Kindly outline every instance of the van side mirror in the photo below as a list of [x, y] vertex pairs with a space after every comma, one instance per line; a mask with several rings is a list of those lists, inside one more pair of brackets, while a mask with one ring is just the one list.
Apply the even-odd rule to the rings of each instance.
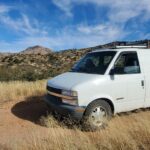
[[114, 75], [115, 74], [115, 70], [114, 67], [110, 70], [109, 75]]

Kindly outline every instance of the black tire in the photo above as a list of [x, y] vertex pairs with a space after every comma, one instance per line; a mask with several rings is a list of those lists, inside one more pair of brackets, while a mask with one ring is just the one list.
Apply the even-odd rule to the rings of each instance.
[[[96, 100], [88, 105], [83, 116], [82, 121], [82, 129], [85, 131], [94, 131], [104, 128], [107, 124], [107, 122], [111, 119], [112, 115], [112, 110], [110, 105], [109, 104], [109, 103], [102, 99], [98, 100]], [[100, 122], [100, 119], [97, 121], [98, 123], [97, 125], [95, 119], [98, 115], [97, 114], [98, 109], [102, 111], [99, 113], [104, 112], [104, 115], [102, 120]], [[93, 116], [95, 117], [94, 119], [92, 115], [95, 113], [97, 115]], [[99, 118], [101, 117], [97, 117]]]

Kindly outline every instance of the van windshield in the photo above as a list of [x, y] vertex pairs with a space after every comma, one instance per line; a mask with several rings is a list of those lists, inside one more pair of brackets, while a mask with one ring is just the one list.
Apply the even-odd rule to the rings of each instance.
[[104, 74], [110, 63], [114, 57], [116, 53], [115, 51], [104, 51], [102, 52], [97, 52], [89, 53], [86, 55], [80, 60], [75, 64], [71, 70], [71, 72], [87, 73], [92, 74]]

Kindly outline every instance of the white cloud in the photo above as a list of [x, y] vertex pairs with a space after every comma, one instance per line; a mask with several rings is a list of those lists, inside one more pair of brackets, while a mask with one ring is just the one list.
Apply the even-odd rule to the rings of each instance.
[[27, 15], [23, 14], [22, 14], [20, 18], [16, 19], [14, 19], [7, 15], [0, 15], [0, 23], [3, 24], [13, 30], [13, 32], [17, 32], [21, 34], [23, 34], [21, 33], [29, 35], [40, 34], [45, 34], [48, 33], [44, 30], [42, 29], [44, 28], [39, 28], [35, 25], [37, 24], [34, 24], [34, 22], [32, 19], [32, 23], [31, 25], [31, 20], [29, 19]]
[[[144, 10], [144, 15], [142, 19], [149, 19], [150, 17], [149, 12], [150, 14], [150, 9], [149, 0], [142, 0], [144, 1], [138, 0], [98, 0], [53, 0], [53, 3], [63, 11], [64, 11], [67, 16], [71, 17], [73, 14], [72, 10], [75, 5], [79, 5], [89, 3], [93, 4], [100, 7], [107, 6], [109, 9], [107, 14], [108, 20], [104, 23], [94, 25], [90, 25], [84, 24], [84, 20], [81, 24], [74, 26], [69, 26], [67, 25], [59, 30], [57, 29], [56, 33], [52, 35], [48, 35], [44, 26], [40, 24], [38, 20], [29, 17], [25, 14], [20, 14], [20, 17], [16, 19], [10, 17], [8, 12], [12, 10], [7, 8], [0, 9], [0, 22], [14, 31], [19, 33], [23, 33], [24, 37], [19, 39], [11, 41], [13, 42], [0, 41], [1, 46], [0, 50], [11, 51], [19, 51], [24, 49], [30, 46], [37, 45], [41, 45], [57, 50], [72, 48], [90, 47], [116, 40], [121, 40], [130, 35], [132, 31], [124, 31], [124, 24], [130, 19], [140, 16]], [[145, 37], [150, 37], [148, 33]], [[141, 37], [144, 37], [143, 33]], [[0, 4], [0, 8], [2, 8], [1, 6]]]
[[72, 8], [71, 1], [69, 0], [52, 0], [53, 3], [63, 11], [65, 12], [67, 16], [72, 16], [71, 10]]
[[48, 33], [44, 30], [44, 27], [40, 27], [39, 25], [41, 24], [36, 19], [32, 18], [32, 20], [25, 14], [20, 14], [20, 17], [16, 18], [18, 19], [15, 19], [11, 17], [10, 18], [9, 12], [14, 11], [12, 10], [16, 10], [16, 8], [9, 6], [4, 5], [0, 5], [0, 24], [2, 24], [6, 27], [11, 29], [13, 33], [14, 32], [18, 32], [20, 34], [34, 35], [37, 34], [44, 35]]
[[82, 25], [78, 26], [78, 28], [77, 28], [79, 32], [86, 34], [100, 34], [98, 33], [102, 32], [106, 30], [108, 26], [103, 24], [99, 24], [101, 25], [90, 26]]
[[148, 18], [150, 11], [150, 1], [148, 0], [53, 0], [53, 3], [66, 13], [67, 15], [69, 14], [70, 16], [73, 15], [72, 8], [77, 5], [80, 5], [90, 3], [95, 5], [101, 7], [105, 6], [109, 8], [108, 14], [108, 18], [113, 22], [119, 22], [123, 23], [134, 17], [136, 17], [143, 13], [144, 10], [144, 14], [143, 18], [145, 15], [147, 19]]
[[10, 11], [11, 7], [9, 6], [4, 5], [0, 5], [0, 14], [5, 13]]
[[11, 50], [15, 51], [16, 49], [17, 51], [22, 50], [30, 46], [37, 45], [42, 45], [50, 48], [56, 50], [68, 49], [73, 48], [81, 48], [95, 46], [100, 44], [105, 43], [116, 40], [124, 37], [125, 35], [121, 28], [120, 28], [106, 24], [107, 25], [88, 26], [85, 27], [87, 31], [84, 30], [84, 28], [82, 28], [82, 25], [78, 25], [77, 27], [69, 27], [69, 26], [64, 29], [61, 30], [59, 35], [47, 36], [40, 36], [42, 37], [36, 36], [28, 36], [18, 40], [9, 43], [2, 41], [0, 42], [1, 48], [2, 49], [9, 51]]

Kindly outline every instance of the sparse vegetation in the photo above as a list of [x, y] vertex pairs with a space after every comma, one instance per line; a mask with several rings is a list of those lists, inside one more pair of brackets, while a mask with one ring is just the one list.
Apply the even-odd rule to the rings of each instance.
[[17, 101], [22, 100], [28, 97], [37, 96], [41, 96], [45, 94], [46, 81], [42, 80], [44, 81], [32, 82], [15, 81], [9, 82], [0, 82], [0, 103], [2, 103], [8, 101]]
[[64, 72], [69, 71], [75, 62], [85, 53], [87, 53], [84, 51], [63, 51], [65, 52], [53, 53], [43, 55], [39, 54], [17, 54], [6, 56], [0, 57], [0, 73], [1, 71], [0, 77], [0, 81], [12, 81], [16, 80], [29, 81], [33, 81], [37, 80], [46, 79], [49, 77], [52, 77]]
[[[27, 150], [25, 149], [34, 150], [97, 150], [95, 149], [104, 150], [150, 150], [150, 109], [144, 110], [139, 110], [138, 112], [122, 114], [113, 117], [106, 128], [96, 132], [85, 132], [81, 131], [80, 127], [75, 125], [71, 122], [61, 120], [51, 114], [51, 112], [43, 101], [46, 87], [46, 80], [36, 81], [34, 80], [45, 79], [69, 70], [76, 61], [87, 52], [92, 50], [92, 48], [87, 49], [77, 50], [69, 50], [52, 53], [52, 52], [44, 54], [34, 51], [33, 55], [31, 50], [29, 54], [22, 54], [0, 55], [0, 119], [0, 149], [5, 150]], [[115, 42], [104, 45], [104, 47], [110, 46], [115, 44]], [[99, 46], [95, 48], [102, 48]], [[121, 45], [124, 42], [120, 42]]]
[[0, 81], [12, 81], [16, 80], [29, 81], [34, 81], [43, 79], [47, 79], [48, 77], [52, 77], [64, 72], [69, 71], [75, 62], [79, 60], [83, 55], [92, 50], [91, 48], [87, 49], [76, 50], [76, 49], [71, 50], [67, 50], [56, 52], [45, 53], [45, 51], [40, 53], [36, 53], [36, 47], [38, 52], [40, 48], [40, 50], [43, 49], [38, 46], [38, 49], [36, 46], [33, 51], [32, 48], [27, 49], [25, 52], [16, 54], [0, 55], [0, 70], [1, 74], [0, 75]]
[[[44, 110], [47, 115], [44, 103], [38, 103], [43, 100], [42, 96], [46, 93], [45, 92], [46, 81], [26, 82], [14, 81], [12, 82], [0, 82], [0, 101], [3, 107], [6, 105], [5, 101], [11, 101], [12, 104], [10, 108], [16, 107], [13, 111], [20, 116], [24, 112], [22, 119], [18, 119], [19, 124], [15, 121], [16, 117], [14, 118], [15, 124], [11, 124], [11, 119], [7, 125], [6, 122], [8, 115], [3, 123], [1, 120], [2, 116], [0, 118], [0, 127], [1, 135], [4, 139], [6, 135], [1, 131], [4, 131], [4, 127], [6, 126], [9, 133], [5, 143], [0, 140], [0, 145], [1, 149], [10, 149], [14, 150], [21, 149], [26, 149], [37, 150], [41, 149], [43, 150], [56, 149], [60, 150], [61, 149], [67, 150], [74, 149], [87, 149], [91, 150], [95, 149], [110, 150], [127, 150], [131, 149], [136, 150], [150, 150], [150, 110], [145, 110], [128, 114], [122, 114], [113, 118], [110, 122], [107, 128], [100, 131], [94, 132], [83, 132], [78, 128], [69, 128], [60, 121], [56, 119], [50, 115], [46, 116], [43, 114]], [[27, 103], [24, 103], [23, 100], [27, 101], [27, 97], [31, 97], [29, 98]], [[18, 132], [14, 131], [15, 133], [12, 131], [15, 127]], [[11, 127], [11, 132], [9, 132], [9, 123]], [[37, 122], [40, 122], [40, 124], [36, 125]], [[32, 122], [32, 116], [34, 121]], [[32, 123], [28, 123], [30, 120]], [[38, 96], [41, 97], [39, 100]], [[30, 112], [32, 114], [27, 114]], [[28, 122], [25, 121], [29, 119]]]

